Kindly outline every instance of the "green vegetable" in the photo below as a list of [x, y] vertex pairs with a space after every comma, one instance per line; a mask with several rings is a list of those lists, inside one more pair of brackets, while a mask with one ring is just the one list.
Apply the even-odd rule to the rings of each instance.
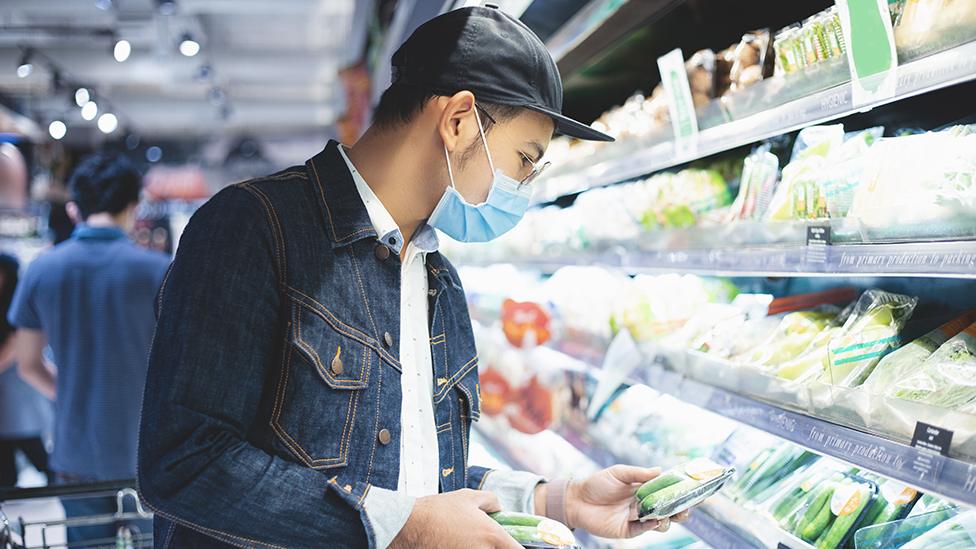
[[540, 535], [538, 529], [534, 526], [523, 526], [510, 525], [502, 527], [519, 543], [546, 543]]
[[663, 504], [677, 499], [686, 493], [700, 486], [702, 482], [690, 478], [651, 493], [641, 500], [641, 514], [649, 514], [657, 507]]
[[[861, 485], [858, 490], [860, 501], [856, 508], [850, 513], [846, 515], [836, 517], [825, 536], [817, 546], [818, 549], [833, 549], [839, 546], [848, 532], [855, 524], [866, 506], [870, 504], [872, 499], [870, 489], [865, 485]], [[829, 503], [827, 507], [829, 511]]]
[[812, 501], [804, 513], [795, 530], [796, 534], [807, 541], [811, 541], [816, 539], [827, 524], [831, 517], [830, 510], [830, 499], [832, 496], [835, 488], [833, 483], [827, 483], [819, 488], [810, 501]]
[[687, 479], [688, 477], [669, 471], [643, 484], [636, 492], [636, 498], [641, 501], [647, 496], [654, 492], [673, 485]]
[[523, 513], [511, 512], [496, 512], [489, 515], [495, 521], [504, 526], [527, 526], [534, 527], [538, 525], [545, 517]]

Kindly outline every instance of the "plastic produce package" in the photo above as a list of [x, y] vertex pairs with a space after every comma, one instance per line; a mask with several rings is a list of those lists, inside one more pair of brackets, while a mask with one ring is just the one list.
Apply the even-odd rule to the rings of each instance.
[[578, 547], [575, 537], [570, 529], [561, 523], [548, 518], [524, 513], [498, 512], [489, 515], [498, 523], [518, 542], [525, 548], [573, 548]]
[[885, 549], [893, 547], [901, 547], [918, 538], [960, 512], [956, 506], [926, 494], [921, 496], [914, 505], [906, 518], [889, 522], [876, 521], [871, 525], [866, 525], [860, 528], [855, 535], [856, 549]]
[[863, 518], [877, 494], [877, 487], [873, 482], [855, 475], [847, 475], [840, 479], [832, 479], [822, 482], [810, 493], [802, 507], [794, 514], [795, 522], [793, 533], [819, 549], [834, 549], [845, 546], [850, 537], [854, 535], [858, 524]]
[[754, 459], [743, 474], [730, 488], [730, 493], [733, 499], [742, 502], [762, 503], [774, 495], [775, 490], [770, 491], [777, 483], [790, 476], [802, 472], [819, 458], [814, 454], [792, 445], [780, 445], [764, 450]]
[[917, 303], [917, 298], [876, 290], [868, 290], [862, 294], [844, 325], [842, 334], [831, 339], [829, 344], [827, 370], [821, 379], [825, 382], [848, 387], [857, 386], [870, 375], [876, 365], [887, 352], [898, 345], [898, 334], [911, 315]]
[[895, 385], [894, 396], [904, 399], [918, 401], [935, 406], [957, 410], [968, 413], [976, 413], [976, 345], [976, 322], [947, 341], [919, 366], [916, 372]]
[[924, 534], [903, 545], [900, 549], [963, 548], [976, 547], [976, 511], [967, 511], [944, 521]]
[[867, 390], [876, 394], [886, 394], [894, 384], [899, 382], [911, 373], [927, 359], [943, 344], [949, 339], [955, 336], [970, 324], [976, 320], [976, 310], [971, 310], [905, 345], [885, 356], [878, 364], [862, 385]]
[[735, 472], [734, 467], [724, 467], [706, 458], [699, 458], [665, 471], [659, 476], [643, 484], [637, 491], [635, 496], [639, 502], [639, 518], [642, 522], [648, 520], [669, 517], [695, 506], [717, 492], [731, 479]]

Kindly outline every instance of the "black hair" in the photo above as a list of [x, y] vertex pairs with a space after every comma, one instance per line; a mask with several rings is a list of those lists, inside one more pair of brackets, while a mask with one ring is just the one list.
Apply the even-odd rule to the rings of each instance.
[[[400, 83], [394, 83], [384, 91], [376, 108], [373, 117], [373, 124], [384, 127], [391, 127], [410, 122], [423, 108], [428, 102], [438, 96], [443, 95], [422, 87]], [[490, 119], [481, 118], [486, 132], [491, 128], [493, 122], [500, 123], [515, 118], [522, 109], [518, 107], [478, 101], [477, 105], [490, 115]]]
[[138, 201], [142, 183], [141, 175], [134, 165], [121, 155], [97, 154], [85, 159], [73, 173], [69, 185], [72, 199], [77, 205], [84, 220], [93, 214], [102, 213], [118, 214]]
[[2, 284], [0, 284], [0, 345], [5, 344], [15, 329], [8, 321], [7, 316], [19, 278], [19, 262], [14, 256], [4, 253], [0, 253], [0, 276], [2, 276]]

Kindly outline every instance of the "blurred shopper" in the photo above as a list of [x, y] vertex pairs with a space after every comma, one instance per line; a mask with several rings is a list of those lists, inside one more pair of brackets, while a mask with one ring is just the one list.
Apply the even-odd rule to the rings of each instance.
[[304, 165], [223, 190], [194, 216], [183, 235], [175, 263], [161, 296], [159, 322], [151, 356], [140, 444], [140, 490], [156, 510], [155, 536], [162, 547], [352, 547], [359, 546], [462, 547], [520, 547], [487, 513], [503, 508], [545, 514], [605, 537], [630, 537], [652, 528], [667, 529], [668, 519], [638, 523], [632, 513], [636, 485], [660, 474], [656, 469], [616, 466], [576, 481], [545, 479], [525, 472], [493, 471], [468, 465], [470, 426], [480, 415], [478, 360], [464, 293], [453, 266], [439, 254], [435, 228], [460, 241], [487, 241], [513, 228], [528, 206], [531, 182], [545, 166], [542, 157], [555, 131], [585, 139], [610, 138], [561, 114], [562, 89], [557, 67], [542, 43], [524, 24], [496, 9], [476, 7], [449, 12], [422, 25], [393, 56], [394, 82], [381, 98], [372, 127], [349, 149], [333, 141]]
[[7, 254], [0, 254], [0, 487], [12, 487], [17, 485], [18, 473], [16, 456], [20, 453], [42, 474], [48, 475], [48, 456], [43, 437], [49, 432], [53, 411], [50, 401], [22, 380], [17, 374], [14, 357], [15, 331], [6, 318], [18, 282], [19, 264], [16, 258]]
[[[56, 403], [53, 453], [50, 464], [58, 483], [135, 478], [139, 413], [148, 353], [154, 328], [153, 303], [168, 265], [168, 256], [137, 247], [126, 236], [133, 226], [142, 183], [140, 173], [122, 157], [97, 155], [84, 160], [71, 177], [68, 211], [77, 224], [72, 238], [35, 258], [16, 291], [9, 315], [10, 322], [18, 328], [16, 355], [20, 376]], [[115, 513], [115, 498], [63, 500], [67, 516]], [[68, 528], [69, 542], [115, 536], [114, 526]], [[46, 363], [41, 352], [50, 344], [54, 365]]]

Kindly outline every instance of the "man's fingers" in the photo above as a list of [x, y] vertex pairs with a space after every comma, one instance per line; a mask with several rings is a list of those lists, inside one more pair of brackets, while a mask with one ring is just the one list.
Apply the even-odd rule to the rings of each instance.
[[660, 467], [647, 468], [627, 465], [618, 464], [610, 467], [609, 471], [612, 476], [618, 480], [626, 484], [633, 484], [646, 482], [660, 475], [661, 471]]
[[491, 492], [480, 490], [471, 490], [479, 509], [487, 513], [492, 513], [501, 511], [501, 507], [497, 496]]
[[685, 510], [671, 517], [672, 522], [682, 522], [688, 519], [690, 515], [690, 510]]
[[660, 532], [667, 532], [670, 527], [670, 518], [664, 518], [659, 521], [658, 526], [654, 529]]
[[639, 502], [633, 497], [629, 507], [628, 521], [634, 521], [638, 520], [639, 516]]
[[632, 538], [647, 532], [654, 530], [658, 527], [659, 521], [657, 520], [651, 519], [644, 522], [638, 522], [634, 521], [628, 523], [628, 528], [627, 537]]

